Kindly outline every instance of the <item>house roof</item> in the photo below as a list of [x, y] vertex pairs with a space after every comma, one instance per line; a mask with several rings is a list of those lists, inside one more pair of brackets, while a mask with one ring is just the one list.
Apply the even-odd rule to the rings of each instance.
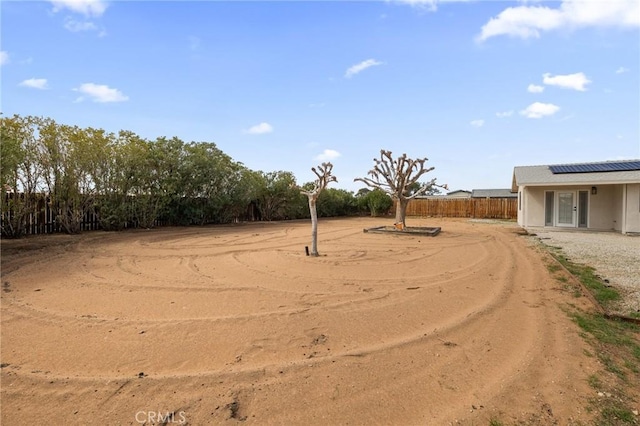
[[446, 195], [448, 196], [458, 194], [470, 194], [473, 192], [466, 190], [457, 190], [449, 192]]
[[512, 190], [516, 191], [519, 186], [571, 185], [640, 183], [640, 159], [631, 160], [565, 164], [530, 166], [520, 166], [514, 167]]
[[472, 194], [472, 198], [517, 198], [517, 193], [512, 191], [509, 187], [504, 189], [473, 189]]

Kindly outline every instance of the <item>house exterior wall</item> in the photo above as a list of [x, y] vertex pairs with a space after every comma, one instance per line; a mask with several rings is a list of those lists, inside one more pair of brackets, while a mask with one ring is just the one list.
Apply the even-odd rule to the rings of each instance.
[[536, 187], [527, 187], [525, 193], [525, 204], [527, 207], [526, 216], [527, 222], [527, 226], [544, 226], [544, 188]]
[[589, 206], [589, 228], [597, 230], [616, 230], [620, 231], [619, 225], [622, 218], [621, 205], [622, 201], [621, 194], [621, 185], [602, 185], [597, 187], [597, 195], [590, 195]]
[[518, 225], [525, 227], [545, 227], [545, 191], [588, 191], [588, 212], [587, 229], [598, 230], [615, 230], [619, 232], [640, 232], [640, 184], [630, 184], [628, 185], [597, 185], [597, 194], [591, 194], [591, 186], [533, 186], [519, 188]]
[[625, 204], [626, 218], [623, 231], [624, 232], [640, 233], [640, 183], [636, 184], [626, 184], [626, 191]]
[[625, 190], [623, 185], [617, 185], [619, 186], [614, 186], [613, 205], [617, 207], [612, 211], [614, 219], [613, 222], [613, 229], [617, 231], [621, 232], [623, 227], [624, 207], [623, 202]]

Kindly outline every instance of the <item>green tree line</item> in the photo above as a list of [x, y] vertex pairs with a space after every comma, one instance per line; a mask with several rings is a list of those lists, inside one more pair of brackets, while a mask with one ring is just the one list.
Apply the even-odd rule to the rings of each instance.
[[[53, 216], [57, 230], [68, 233], [79, 233], [86, 214], [95, 214], [103, 230], [121, 230], [125, 228], [149, 228], [161, 223], [168, 225], [197, 225], [227, 223], [246, 220], [277, 220], [309, 218], [307, 198], [299, 192], [310, 184], [298, 185], [293, 173], [285, 171], [262, 172], [249, 169], [223, 152], [212, 142], [185, 142], [176, 137], [147, 140], [128, 130], [112, 133], [99, 129], [59, 124], [49, 118], [15, 115], [11, 117], [0, 117], [0, 181], [2, 185], [2, 236], [17, 237], [24, 235], [28, 216], [40, 213], [44, 204], [37, 200], [44, 198]], [[388, 212], [392, 204], [391, 199], [381, 191], [361, 191], [356, 194], [340, 189], [329, 188], [319, 196], [317, 208], [319, 217], [343, 216], [361, 214], [379, 215]]]

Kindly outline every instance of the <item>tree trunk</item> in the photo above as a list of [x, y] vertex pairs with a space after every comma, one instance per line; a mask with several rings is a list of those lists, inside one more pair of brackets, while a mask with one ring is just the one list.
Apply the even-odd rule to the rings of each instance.
[[317, 248], [317, 213], [316, 204], [317, 196], [309, 196], [309, 205], [312, 224], [312, 245], [310, 255], [315, 256], [319, 256]]
[[395, 222], [397, 224], [401, 224], [404, 231], [406, 224], [405, 222], [406, 218], [406, 211], [409, 200], [405, 198], [401, 198], [396, 201], [396, 205]]
[[316, 175], [318, 179], [314, 182], [312, 191], [300, 191], [308, 197], [310, 213], [312, 222], [312, 247], [310, 255], [318, 257], [319, 255], [317, 248], [317, 214], [316, 205], [317, 199], [321, 191], [326, 187], [328, 183], [333, 182], [338, 180], [331, 174], [331, 172], [333, 165], [330, 163], [322, 163], [322, 165], [311, 169]]

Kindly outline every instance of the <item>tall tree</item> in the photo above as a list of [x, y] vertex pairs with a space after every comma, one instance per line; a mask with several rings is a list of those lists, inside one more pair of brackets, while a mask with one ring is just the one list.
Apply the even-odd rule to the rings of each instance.
[[357, 214], [357, 201], [352, 192], [343, 189], [331, 188], [326, 188], [319, 196], [317, 200], [317, 209], [318, 217], [330, 217], [351, 216]]
[[295, 195], [302, 197], [298, 192], [295, 177], [291, 172], [283, 171], [261, 173], [258, 183], [257, 202], [262, 220], [268, 221], [286, 219], [290, 218], [289, 214], [291, 201], [295, 199]]
[[372, 217], [386, 215], [393, 205], [393, 200], [387, 193], [379, 189], [370, 190], [366, 188], [362, 188], [357, 192], [360, 194], [357, 198], [358, 205], [361, 211], [369, 212]]
[[434, 167], [428, 167], [424, 164], [429, 160], [426, 158], [410, 159], [405, 153], [394, 159], [391, 151], [381, 150], [379, 159], [375, 158], [373, 160], [375, 164], [373, 169], [368, 172], [368, 177], [354, 179], [354, 181], [360, 181], [370, 187], [380, 189], [390, 195], [396, 202], [396, 210], [395, 223], [401, 226], [403, 230], [406, 226], [406, 209], [410, 200], [429, 191], [434, 187], [441, 187], [446, 189], [447, 185], [438, 185], [435, 178], [421, 185], [418, 189], [412, 191], [412, 186], [414, 186], [423, 175], [434, 170]]
[[311, 169], [317, 177], [313, 184], [313, 188], [306, 191], [302, 191], [300, 192], [308, 197], [310, 211], [312, 223], [312, 243], [311, 256], [319, 256], [317, 248], [317, 211], [316, 207], [318, 196], [326, 187], [331, 182], [337, 182], [336, 177], [332, 175], [333, 164], [327, 161], [316, 168], [314, 167]]
[[43, 172], [39, 159], [40, 144], [37, 129], [37, 118], [14, 115], [13, 117], [0, 117], [0, 175], [1, 195], [0, 206], [2, 236], [11, 237], [21, 237], [26, 231], [28, 218], [40, 212], [37, 194], [43, 192]]
[[121, 230], [128, 226], [133, 227], [134, 203], [133, 196], [136, 192], [145, 169], [144, 164], [148, 149], [148, 143], [133, 132], [121, 130], [116, 136], [110, 134], [103, 148], [103, 155], [96, 165], [93, 177], [96, 185], [98, 195], [96, 202], [98, 218], [103, 229], [108, 230]]

